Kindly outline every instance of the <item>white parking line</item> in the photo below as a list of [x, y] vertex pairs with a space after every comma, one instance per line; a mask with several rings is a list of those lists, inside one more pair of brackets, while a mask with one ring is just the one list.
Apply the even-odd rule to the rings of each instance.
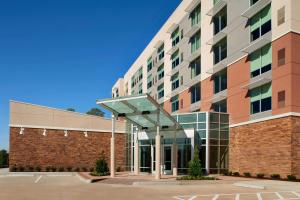
[[284, 200], [284, 197], [282, 196], [277, 192], [275, 192], [276, 196], [281, 200]]
[[256, 193], [258, 200], [262, 200], [262, 198], [261, 193]]
[[42, 177], [42, 175], [38, 177], [35, 181], [35, 183], [38, 183]]
[[236, 194], [235, 199], [236, 200], [240, 200], [240, 194]]
[[216, 200], [220, 197], [219, 196], [217, 193], [213, 198], [212, 200]]
[[296, 192], [292, 192], [295, 196], [300, 197], [300, 194]]
[[174, 196], [176, 197], [172, 197], [178, 200], [193, 200], [198, 196]]

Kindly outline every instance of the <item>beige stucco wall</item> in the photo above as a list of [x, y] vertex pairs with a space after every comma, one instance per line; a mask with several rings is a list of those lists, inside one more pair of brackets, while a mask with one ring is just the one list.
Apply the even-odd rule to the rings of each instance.
[[[14, 101], [10, 101], [10, 127], [25, 127], [53, 129], [77, 130], [90, 131], [107, 132], [111, 132], [111, 120], [100, 117], [94, 116], [73, 112], [57, 109], [36, 105], [20, 102]], [[116, 132], [125, 133], [125, 123], [117, 120], [116, 125]]]

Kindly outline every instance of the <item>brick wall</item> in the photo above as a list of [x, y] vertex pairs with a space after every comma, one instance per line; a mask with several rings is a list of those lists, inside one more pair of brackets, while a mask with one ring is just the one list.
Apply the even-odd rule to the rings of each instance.
[[[43, 171], [49, 166], [54, 166], [58, 168], [63, 167], [66, 169], [71, 166], [74, 169], [83, 167], [89, 169], [96, 166], [95, 165], [96, 160], [99, 159], [101, 153], [103, 150], [108, 163], [110, 163], [110, 143], [111, 133], [88, 132], [88, 137], [85, 137], [83, 131], [68, 131], [68, 136], [65, 138], [63, 130], [47, 130], [47, 136], [42, 135], [44, 129], [33, 129], [25, 128], [24, 135], [20, 135], [20, 128], [10, 128], [10, 167], [14, 166], [31, 167], [41, 167]], [[125, 162], [125, 134], [116, 134], [116, 167], [120, 167], [124, 170]]]
[[262, 122], [235, 127], [230, 129], [230, 140], [229, 163], [229, 167], [230, 171], [243, 173], [245, 172], [249, 172], [253, 175], [259, 173], [263, 173], [267, 176], [271, 174], [281, 174], [281, 176], [285, 178], [289, 174], [293, 174], [300, 178], [300, 117], [286, 117]]

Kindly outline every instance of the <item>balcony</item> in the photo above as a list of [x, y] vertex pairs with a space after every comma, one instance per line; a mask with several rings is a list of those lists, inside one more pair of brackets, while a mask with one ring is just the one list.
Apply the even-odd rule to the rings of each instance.
[[228, 58], [226, 58], [224, 59], [218, 63], [208, 70], [207, 71], [206, 73], [209, 74], [214, 74], [221, 71], [227, 67], [229, 60], [228, 62]]
[[184, 35], [184, 37], [190, 38], [191, 37], [200, 30], [201, 26], [200, 22], [197, 24], [196, 24], [187, 31]]
[[261, 48], [272, 41], [272, 33], [271, 31], [267, 33], [256, 40], [250, 43], [248, 46], [241, 50], [241, 51], [245, 53], [250, 54], [256, 50]]
[[210, 102], [214, 104], [215, 103], [219, 102], [226, 99], [227, 97], [227, 90], [228, 89], [224, 90], [216, 94], [215, 93], [212, 99], [210, 99]]
[[256, 14], [258, 12], [271, 3], [271, 0], [260, 0], [246, 10], [245, 12], [240, 15], [247, 18], [250, 18]]
[[202, 1], [200, 0], [192, 0], [192, 1], [185, 10], [185, 12], [190, 13], [198, 6], [196, 5], [200, 5], [198, 4]]
[[221, 0], [214, 5], [213, 6], [207, 13], [206, 15], [210, 16], [214, 16], [216, 14], [223, 8], [227, 5], [227, 0]]
[[209, 40], [208, 40], [206, 44], [214, 46], [212, 45], [214, 45], [224, 38], [225, 37], [226, 37], [228, 32], [228, 28], [226, 27], [220, 31], [216, 34]]
[[262, 74], [256, 77], [252, 78], [251, 79], [249, 83], [249, 84], [242, 86], [242, 89], [245, 89], [250, 90], [263, 85], [272, 81], [272, 71], [268, 71], [268, 72]]

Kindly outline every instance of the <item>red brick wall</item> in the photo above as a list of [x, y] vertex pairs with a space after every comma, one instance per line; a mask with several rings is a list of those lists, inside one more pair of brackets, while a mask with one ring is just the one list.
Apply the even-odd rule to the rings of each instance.
[[[47, 166], [53, 166], [57, 168], [64, 167], [65, 169], [69, 167], [76, 168], [85, 168], [89, 169], [96, 166], [95, 165], [96, 160], [99, 159], [101, 153], [103, 150], [108, 163], [110, 163], [110, 143], [111, 133], [106, 133], [88, 132], [88, 137], [85, 137], [82, 131], [68, 131], [68, 136], [65, 138], [63, 130], [47, 130], [47, 136], [42, 136], [43, 130], [41, 129], [33, 129], [25, 128], [24, 135], [20, 135], [20, 128], [10, 128], [10, 167], [14, 166], [31, 167], [41, 167], [43, 171]], [[125, 162], [125, 134], [116, 134], [116, 167], [120, 167], [124, 170]]]
[[230, 171], [243, 173], [245, 172], [249, 172], [254, 175], [258, 173], [263, 173], [267, 176], [271, 174], [281, 174], [281, 176], [285, 178], [289, 174], [293, 174], [300, 178], [300, 117], [284, 117], [286, 118], [281, 118], [232, 128], [230, 130], [230, 140], [229, 163], [229, 167]]

